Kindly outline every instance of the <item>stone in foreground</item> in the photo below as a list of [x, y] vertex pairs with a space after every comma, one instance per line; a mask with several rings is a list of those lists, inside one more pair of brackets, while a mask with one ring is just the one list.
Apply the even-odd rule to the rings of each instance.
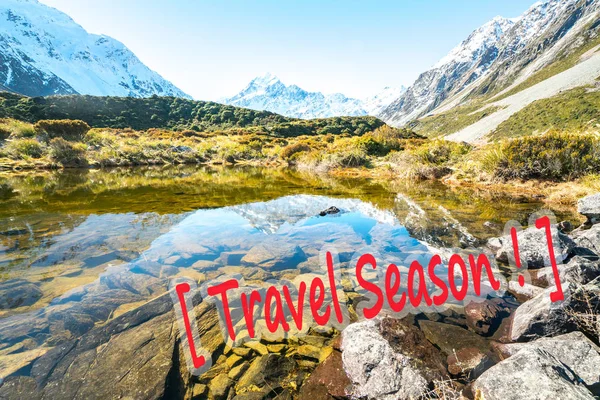
[[593, 395], [581, 382], [581, 378], [574, 373], [570, 368], [548, 352], [537, 348], [526, 348], [491, 368], [482, 374], [475, 382], [473, 389], [476, 398], [482, 398], [486, 400], [531, 400], [546, 399], [579, 400], [595, 399]]

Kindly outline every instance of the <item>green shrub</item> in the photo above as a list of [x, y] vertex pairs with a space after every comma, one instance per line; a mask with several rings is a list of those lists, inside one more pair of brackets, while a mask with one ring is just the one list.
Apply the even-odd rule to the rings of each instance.
[[280, 153], [280, 157], [285, 160], [289, 160], [293, 156], [299, 153], [303, 152], [307, 152], [311, 150], [310, 146], [309, 145], [305, 143], [300, 142], [298, 143], [290, 144], [284, 147]]
[[43, 148], [41, 144], [35, 139], [30, 139], [26, 138], [24, 139], [16, 139], [12, 140], [6, 144], [6, 151], [12, 159], [17, 159], [40, 158], [43, 154]]
[[500, 155], [495, 162], [494, 175], [504, 179], [529, 179], [533, 178], [557, 180], [570, 179], [597, 172], [600, 167], [600, 142], [596, 136], [583, 134], [572, 134], [556, 132], [550, 132], [544, 135], [520, 138], [510, 140], [501, 144], [502, 148]]
[[23, 122], [12, 119], [0, 119], [0, 141], [9, 138], [7, 137], [20, 138], [31, 138], [35, 136], [35, 132], [32, 125], [28, 123]]
[[50, 140], [50, 155], [53, 160], [65, 166], [70, 166], [75, 167], [88, 165], [85, 157], [86, 149], [85, 145], [81, 143], [76, 143], [70, 142], [60, 137], [57, 137]]
[[42, 120], [37, 122], [34, 126], [35, 132], [42, 135], [45, 134], [49, 139], [58, 138], [62, 138], [69, 141], [81, 141], [89, 130], [91, 129], [89, 125], [83, 121], [79, 120], [70, 120], [67, 119], [63, 120]]

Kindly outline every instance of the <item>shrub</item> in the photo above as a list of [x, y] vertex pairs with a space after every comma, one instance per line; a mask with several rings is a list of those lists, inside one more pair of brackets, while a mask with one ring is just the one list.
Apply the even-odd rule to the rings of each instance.
[[308, 144], [300, 142], [301, 143], [296, 143], [290, 144], [284, 147], [280, 153], [280, 157], [285, 160], [289, 160], [293, 156], [299, 153], [303, 152], [307, 152], [311, 150], [310, 146]]
[[72, 141], [82, 141], [85, 135], [91, 128], [86, 122], [79, 120], [39, 120], [34, 126], [35, 133], [44, 134], [50, 139], [57, 138], [61, 138]]
[[27, 139], [14, 139], [7, 143], [6, 147], [6, 151], [12, 158], [17, 159], [40, 158], [43, 154], [43, 147], [38, 141], [34, 139]]
[[8, 137], [19, 138], [31, 138], [35, 136], [35, 132], [32, 125], [28, 123], [23, 122], [12, 119], [0, 119], [0, 140], [7, 139]]
[[595, 136], [583, 134], [574, 134], [555, 132], [550, 132], [544, 135], [520, 138], [510, 140], [501, 144], [502, 151], [496, 162], [494, 175], [504, 179], [532, 179], [530, 178], [557, 180], [576, 178], [597, 171], [600, 166], [600, 142]]
[[50, 140], [50, 155], [53, 160], [65, 166], [72, 166], [74, 167], [87, 165], [87, 161], [85, 157], [86, 148], [84, 144], [70, 142], [60, 137], [57, 137]]

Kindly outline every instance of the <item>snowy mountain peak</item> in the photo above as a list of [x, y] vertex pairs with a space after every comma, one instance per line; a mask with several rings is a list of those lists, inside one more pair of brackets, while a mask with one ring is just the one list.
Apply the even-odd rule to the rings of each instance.
[[394, 88], [386, 87], [382, 92], [363, 100], [348, 97], [341, 93], [325, 94], [318, 92], [309, 92], [296, 85], [286, 85], [273, 74], [268, 73], [255, 78], [240, 92], [234, 96], [221, 100], [226, 104], [260, 110], [266, 110], [290, 117], [307, 119], [312, 118], [324, 118], [336, 116], [352, 116], [377, 115], [382, 109], [386, 107], [406, 89], [402, 88]]
[[153, 95], [167, 95], [181, 97], [190, 97], [143, 64], [128, 48], [118, 41], [107, 36], [90, 34], [67, 15], [53, 8], [40, 3], [36, 0], [3, 0], [0, 4], [0, 56], [3, 61], [0, 67], [0, 84], [11, 90], [30, 96], [77, 93], [82, 94], [145, 97]]
[[498, 16], [493, 19], [474, 31], [459, 45], [453, 49], [434, 66], [434, 68], [439, 68], [451, 63], [474, 63], [480, 55], [497, 44], [502, 37], [515, 23], [515, 19], [510, 19]]

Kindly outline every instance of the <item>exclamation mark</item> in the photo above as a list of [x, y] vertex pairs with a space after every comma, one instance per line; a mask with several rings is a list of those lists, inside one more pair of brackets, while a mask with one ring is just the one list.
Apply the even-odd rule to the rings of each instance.
[[[517, 237], [517, 231], [515, 227], [511, 227], [511, 235], [513, 246], [515, 260], [517, 268], [521, 269], [521, 263], [518, 244]], [[523, 287], [525, 283], [525, 280], [523, 275], [519, 274], [518, 278], [518, 282], [521, 287]]]

